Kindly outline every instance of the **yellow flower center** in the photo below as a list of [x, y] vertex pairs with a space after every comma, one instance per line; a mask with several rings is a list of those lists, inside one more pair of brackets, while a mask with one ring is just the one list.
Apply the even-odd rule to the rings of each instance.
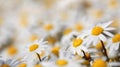
[[93, 28], [92, 31], [92, 35], [98, 36], [100, 34], [105, 30], [101, 27], [97, 26]]
[[66, 35], [72, 32], [72, 29], [70, 28], [66, 29], [65, 29], [63, 33], [65, 35]]
[[73, 42], [73, 47], [77, 47], [81, 45], [83, 41], [83, 40], [79, 38], [80, 39], [74, 39]]
[[0, 66], [1, 67], [11, 67], [7, 64], [4, 64]]
[[75, 28], [77, 31], [81, 31], [83, 28], [83, 26], [79, 24], [77, 24], [76, 23]]
[[53, 44], [57, 42], [56, 41], [57, 39], [55, 37], [49, 36], [48, 35], [47, 40], [49, 44]]
[[59, 56], [59, 53], [60, 47], [53, 47], [51, 51], [51, 52], [57, 56]]
[[103, 12], [100, 10], [97, 10], [93, 11], [93, 16], [96, 18], [101, 18], [103, 16]]
[[18, 67], [27, 67], [27, 64], [26, 63], [22, 63], [17, 66]]
[[52, 30], [53, 29], [53, 25], [51, 24], [46, 24], [44, 27], [45, 30], [48, 31]]
[[30, 39], [31, 43], [32, 42], [38, 39], [38, 36], [34, 35], [32, 35]]
[[68, 64], [68, 62], [67, 61], [63, 59], [60, 59], [56, 61], [56, 64], [59, 66], [64, 66]]
[[120, 34], [116, 34], [112, 39], [112, 41], [113, 43], [120, 42]]
[[46, 8], [51, 8], [56, 1], [57, 0], [44, 0], [43, 2]]
[[18, 51], [16, 47], [12, 46], [10, 46], [7, 51], [9, 55], [15, 55], [17, 52]]
[[116, 0], [111, 0], [109, 3], [110, 8], [116, 8], [118, 4]]
[[92, 67], [107, 67], [107, 64], [104, 60], [100, 59], [96, 59], [93, 63]]
[[22, 14], [20, 16], [20, 24], [21, 26], [26, 27], [28, 24], [28, 16], [27, 12], [22, 12]]
[[[94, 47], [97, 49], [102, 49], [103, 48], [101, 42], [99, 41], [97, 45]], [[106, 44], [106, 42], [103, 43]]]
[[31, 52], [37, 49], [39, 46], [38, 44], [34, 44], [29, 47], [29, 51]]
[[33, 67], [44, 67], [42, 65], [38, 64], [37, 64]]

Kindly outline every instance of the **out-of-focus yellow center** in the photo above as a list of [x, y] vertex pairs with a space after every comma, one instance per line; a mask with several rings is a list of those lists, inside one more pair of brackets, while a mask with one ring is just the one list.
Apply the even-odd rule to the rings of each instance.
[[64, 66], [68, 64], [68, 62], [67, 61], [63, 59], [60, 59], [56, 61], [56, 64], [59, 66]]
[[7, 51], [8, 53], [8, 55], [15, 55], [18, 51], [16, 47], [14, 46], [10, 46]]
[[[102, 45], [100, 41], [99, 41], [97, 45], [94, 47], [97, 49], [102, 49]], [[106, 44], [106, 42], [103, 43]]]
[[70, 28], [66, 29], [65, 29], [63, 33], [65, 35], [66, 35], [72, 32], [72, 29]]
[[31, 35], [30, 40], [32, 42], [38, 39], [38, 36], [36, 35]]
[[107, 67], [107, 62], [103, 61], [105, 60], [100, 59], [96, 59], [93, 63], [92, 67]]
[[22, 12], [20, 16], [20, 24], [21, 26], [26, 27], [28, 24], [28, 16], [27, 12]]
[[38, 64], [37, 64], [33, 67], [44, 67], [42, 65]]
[[49, 44], [53, 44], [56, 43], [57, 39], [55, 37], [49, 36], [48, 35], [47, 40]]
[[7, 64], [4, 64], [0, 66], [1, 67], [11, 67]]
[[46, 8], [51, 8], [56, 1], [57, 0], [43, 0], [43, 2]]
[[120, 42], [120, 34], [116, 34], [112, 39], [112, 41], [113, 43]]
[[110, 0], [109, 3], [110, 8], [115, 8], [119, 5], [118, 4], [116, 0]]
[[37, 49], [39, 46], [38, 44], [34, 44], [29, 47], [29, 51], [31, 52]]
[[98, 36], [100, 34], [105, 30], [101, 27], [97, 26], [93, 28], [92, 31], [92, 35]]
[[80, 46], [82, 44], [83, 40], [79, 38], [80, 39], [74, 39], [73, 42], [73, 47], [75, 47], [75, 48]]
[[53, 25], [51, 24], [46, 24], [44, 27], [45, 30], [48, 31], [52, 30], [53, 29]]
[[95, 18], [101, 18], [103, 16], [103, 12], [100, 10], [94, 10], [93, 13], [92, 13]]
[[26, 63], [22, 63], [17, 66], [18, 67], [27, 67], [27, 64]]
[[51, 52], [57, 56], [59, 56], [59, 53], [60, 47], [53, 47], [51, 51]]
[[77, 24], [76, 23], [75, 28], [77, 31], [81, 31], [83, 28], [83, 26], [79, 24]]

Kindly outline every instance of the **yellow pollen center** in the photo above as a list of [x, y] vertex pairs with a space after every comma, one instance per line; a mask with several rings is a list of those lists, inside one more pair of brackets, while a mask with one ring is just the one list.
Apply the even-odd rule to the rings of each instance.
[[120, 42], [120, 34], [116, 34], [112, 39], [112, 41], [113, 43]]
[[72, 32], [72, 29], [70, 28], [66, 29], [65, 29], [63, 33], [65, 35], [66, 35]]
[[37, 64], [33, 67], [44, 67], [42, 65], [38, 64]]
[[51, 44], [55, 44], [57, 40], [55, 37], [49, 36], [47, 38], [48, 43]]
[[46, 24], [44, 27], [45, 30], [48, 31], [52, 30], [53, 29], [53, 25], [51, 24]]
[[43, 2], [45, 7], [47, 8], [51, 8], [56, 1], [57, 0], [44, 0]]
[[100, 10], [97, 10], [93, 11], [93, 16], [96, 18], [101, 18], [103, 16], [103, 12]]
[[7, 64], [4, 64], [0, 66], [1, 67], [11, 67]]
[[81, 45], [83, 41], [83, 40], [79, 38], [80, 39], [74, 39], [73, 42], [73, 47], [77, 47]]
[[81, 31], [83, 28], [83, 26], [79, 24], [77, 24], [76, 23], [75, 28], [77, 31]]
[[59, 51], [60, 47], [53, 47], [51, 51], [51, 52], [57, 56], [59, 56]]
[[8, 51], [7, 51], [9, 55], [15, 55], [17, 52], [18, 51], [16, 47], [12, 46], [11, 45], [8, 49]]
[[38, 39], [38, 36], [34, 35], [31, 35], [30, 40], [32, 42]]
[[27, 12], [22, 12], [22, 14], [20, 16], [20, 24], [21, 26], [26, 27], [28, 24], [28, 16]]
[[31, 52], [37, 49], [39, 46], [38, 44], [34, 44], [29, 47], [29, 51]]
[[104, 29], [98, 26], [97, 26], [93, 28], [92, 31], [92, 35], [98, 36], [100, 34], [104, 31]]
[[56, 61], [56, 64], [59, 66], [64, 66], [68, 64], [68, 62], [67, 61], [63, 59], [60, 59]]
[[100, 59], [96, 59], [93, 63], [92, 67], [107, 67], [107, 64], [104, 60]]
[[118, 5], [117, 1], [115, 0], [111, 0], [109, 3], [110, 8], [116, 8]]
[[27, 67], [27, 64], [26, 63], [22, 63], [17, 66], [18, 67]]

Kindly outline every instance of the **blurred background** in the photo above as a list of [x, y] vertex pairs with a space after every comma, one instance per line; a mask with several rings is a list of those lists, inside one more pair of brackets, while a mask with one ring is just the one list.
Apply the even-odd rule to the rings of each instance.
[[[24, 47], [24, 45], [29, 43], [33, 42], [38, 39], [43, 38], [49, 42], [49, 44], [53, 45], [57, 42], [61, 41], [61, 38], [66, 35], [73, 31], [81, 32], [88, 28], [89, 28], [89, 26], [93, 25], [99, 22], [103, 22], [111, 20], [113, 20], [114, 23], [111, 25], [118, 28], [119, 31], [120, 18], [119, 20], [120, 14], [120, 0], [0, 0], [0, 52], [1, 54], [4, 53], [4, 50], [9, 47], [13, 45], [17, 45], [17, 47]], [[8, 54], [12, 54], [10, 53], [8, 52]], [[15, 53], [17, 52], [13, 52], [13, 54]]]

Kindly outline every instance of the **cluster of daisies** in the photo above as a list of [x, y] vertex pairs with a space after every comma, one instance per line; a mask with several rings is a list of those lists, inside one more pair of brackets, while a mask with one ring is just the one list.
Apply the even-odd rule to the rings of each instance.
[[0, 0], [0, 67], [120, 67], [120, 18], [120, 1], [118, 0]]

